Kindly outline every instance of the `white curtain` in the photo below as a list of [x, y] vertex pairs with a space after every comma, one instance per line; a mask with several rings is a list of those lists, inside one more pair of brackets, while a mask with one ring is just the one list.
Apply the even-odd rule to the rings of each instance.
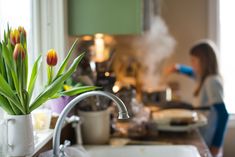
[[38, 57], [41, 53], [43, 57], [41, 70], [39, 76], [40, 78], [38, 82], [38, 87], [37, 91], [40, 91], [42, 87], [43, 88], [42, 84], [45, 84], [47, 78], [46, 74], [46, 54], [48, 50], [52, 48], [56, 50], [58, 54], [59, 58], [59, 62], [60, 64], [65, 55], [65, 41], [66, 33], [65, 29], [66, 23], [64, 19], [65, 15], [64, 6], [65, 3], [64, 0], [31, 0], [32, 2], [32, 13], [33, 19], [32, 17], [33, 37], [33, 49], [36, 55]]

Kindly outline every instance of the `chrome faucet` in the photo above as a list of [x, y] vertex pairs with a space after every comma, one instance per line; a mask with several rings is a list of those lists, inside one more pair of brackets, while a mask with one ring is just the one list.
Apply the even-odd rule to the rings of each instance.
[[62, 127], [65, 119], [70, 110], [75, 106], [82, 100], [88, 97], [93, 96], [103, 96], [108, 98], [114, 101], [118, 108], [119, 112], [118, 120], [119, 119], [128, 119], [129, 117], [128, 112], [125, 105], [124, 104], [118, 97], [110, 93], [102, 91], [90, 91], [92, 92], [87, 92], [80, 95], [79, 95], [70, 102], [64, 109], [60, 115], [57, 121], [54, 132], [53, 139], [53, 157], [59, 157], [60, 151], [59, 144], [60, 146], [60, 140]]

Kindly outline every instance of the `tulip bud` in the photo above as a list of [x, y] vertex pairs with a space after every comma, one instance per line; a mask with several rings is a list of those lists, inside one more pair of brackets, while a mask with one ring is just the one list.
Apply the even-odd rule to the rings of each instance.
[[26, 32], [24, 28], [25, 27], [19, 26], [18, 29], [20, 36], [22, 33], [25, 39], [26, 39]]
[[22, 45], [18, 43], [19, 44], [16, 44], [14, 49], [13, 56], [14, 60], [17, 61], [18, 57], [20, 57], [21, 55], [22, 61], [25, 57], [25, 51]]
[[10, 38], [11, 44], [15, 46], [17, 43], [20, 43], [20, 34], [18, 30], [16, 29], [15, 29], [11, 31], [10, 34]]
[[54, 49], [50, 49], [47, 53], [47, 64], [50, 66], [55, 66], [57, 63], [57, 59], [58, 61], [56, 51]]

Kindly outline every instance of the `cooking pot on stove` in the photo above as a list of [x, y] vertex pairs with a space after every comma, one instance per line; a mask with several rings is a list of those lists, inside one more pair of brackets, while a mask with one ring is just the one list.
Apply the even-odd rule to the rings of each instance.
[[171, 101], [172, 97], [172, 93], [170, 88], [166, 88], [161, 90], [149, 92], [145, 91], [142, 92], [142, 100], [144, 104], [159, 104], [164, 103], [168, 101]]

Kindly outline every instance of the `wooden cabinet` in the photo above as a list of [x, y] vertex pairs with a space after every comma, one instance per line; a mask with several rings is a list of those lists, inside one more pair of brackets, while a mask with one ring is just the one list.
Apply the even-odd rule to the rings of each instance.
[[117, 35], [132, 34], [140, 34], [143, 29], [143, 4], [142, 0], [68, 0], [68, 23], [69, 35], [90, 35], [98, 33], [110, 34], [112, 35], [119, 34]]

